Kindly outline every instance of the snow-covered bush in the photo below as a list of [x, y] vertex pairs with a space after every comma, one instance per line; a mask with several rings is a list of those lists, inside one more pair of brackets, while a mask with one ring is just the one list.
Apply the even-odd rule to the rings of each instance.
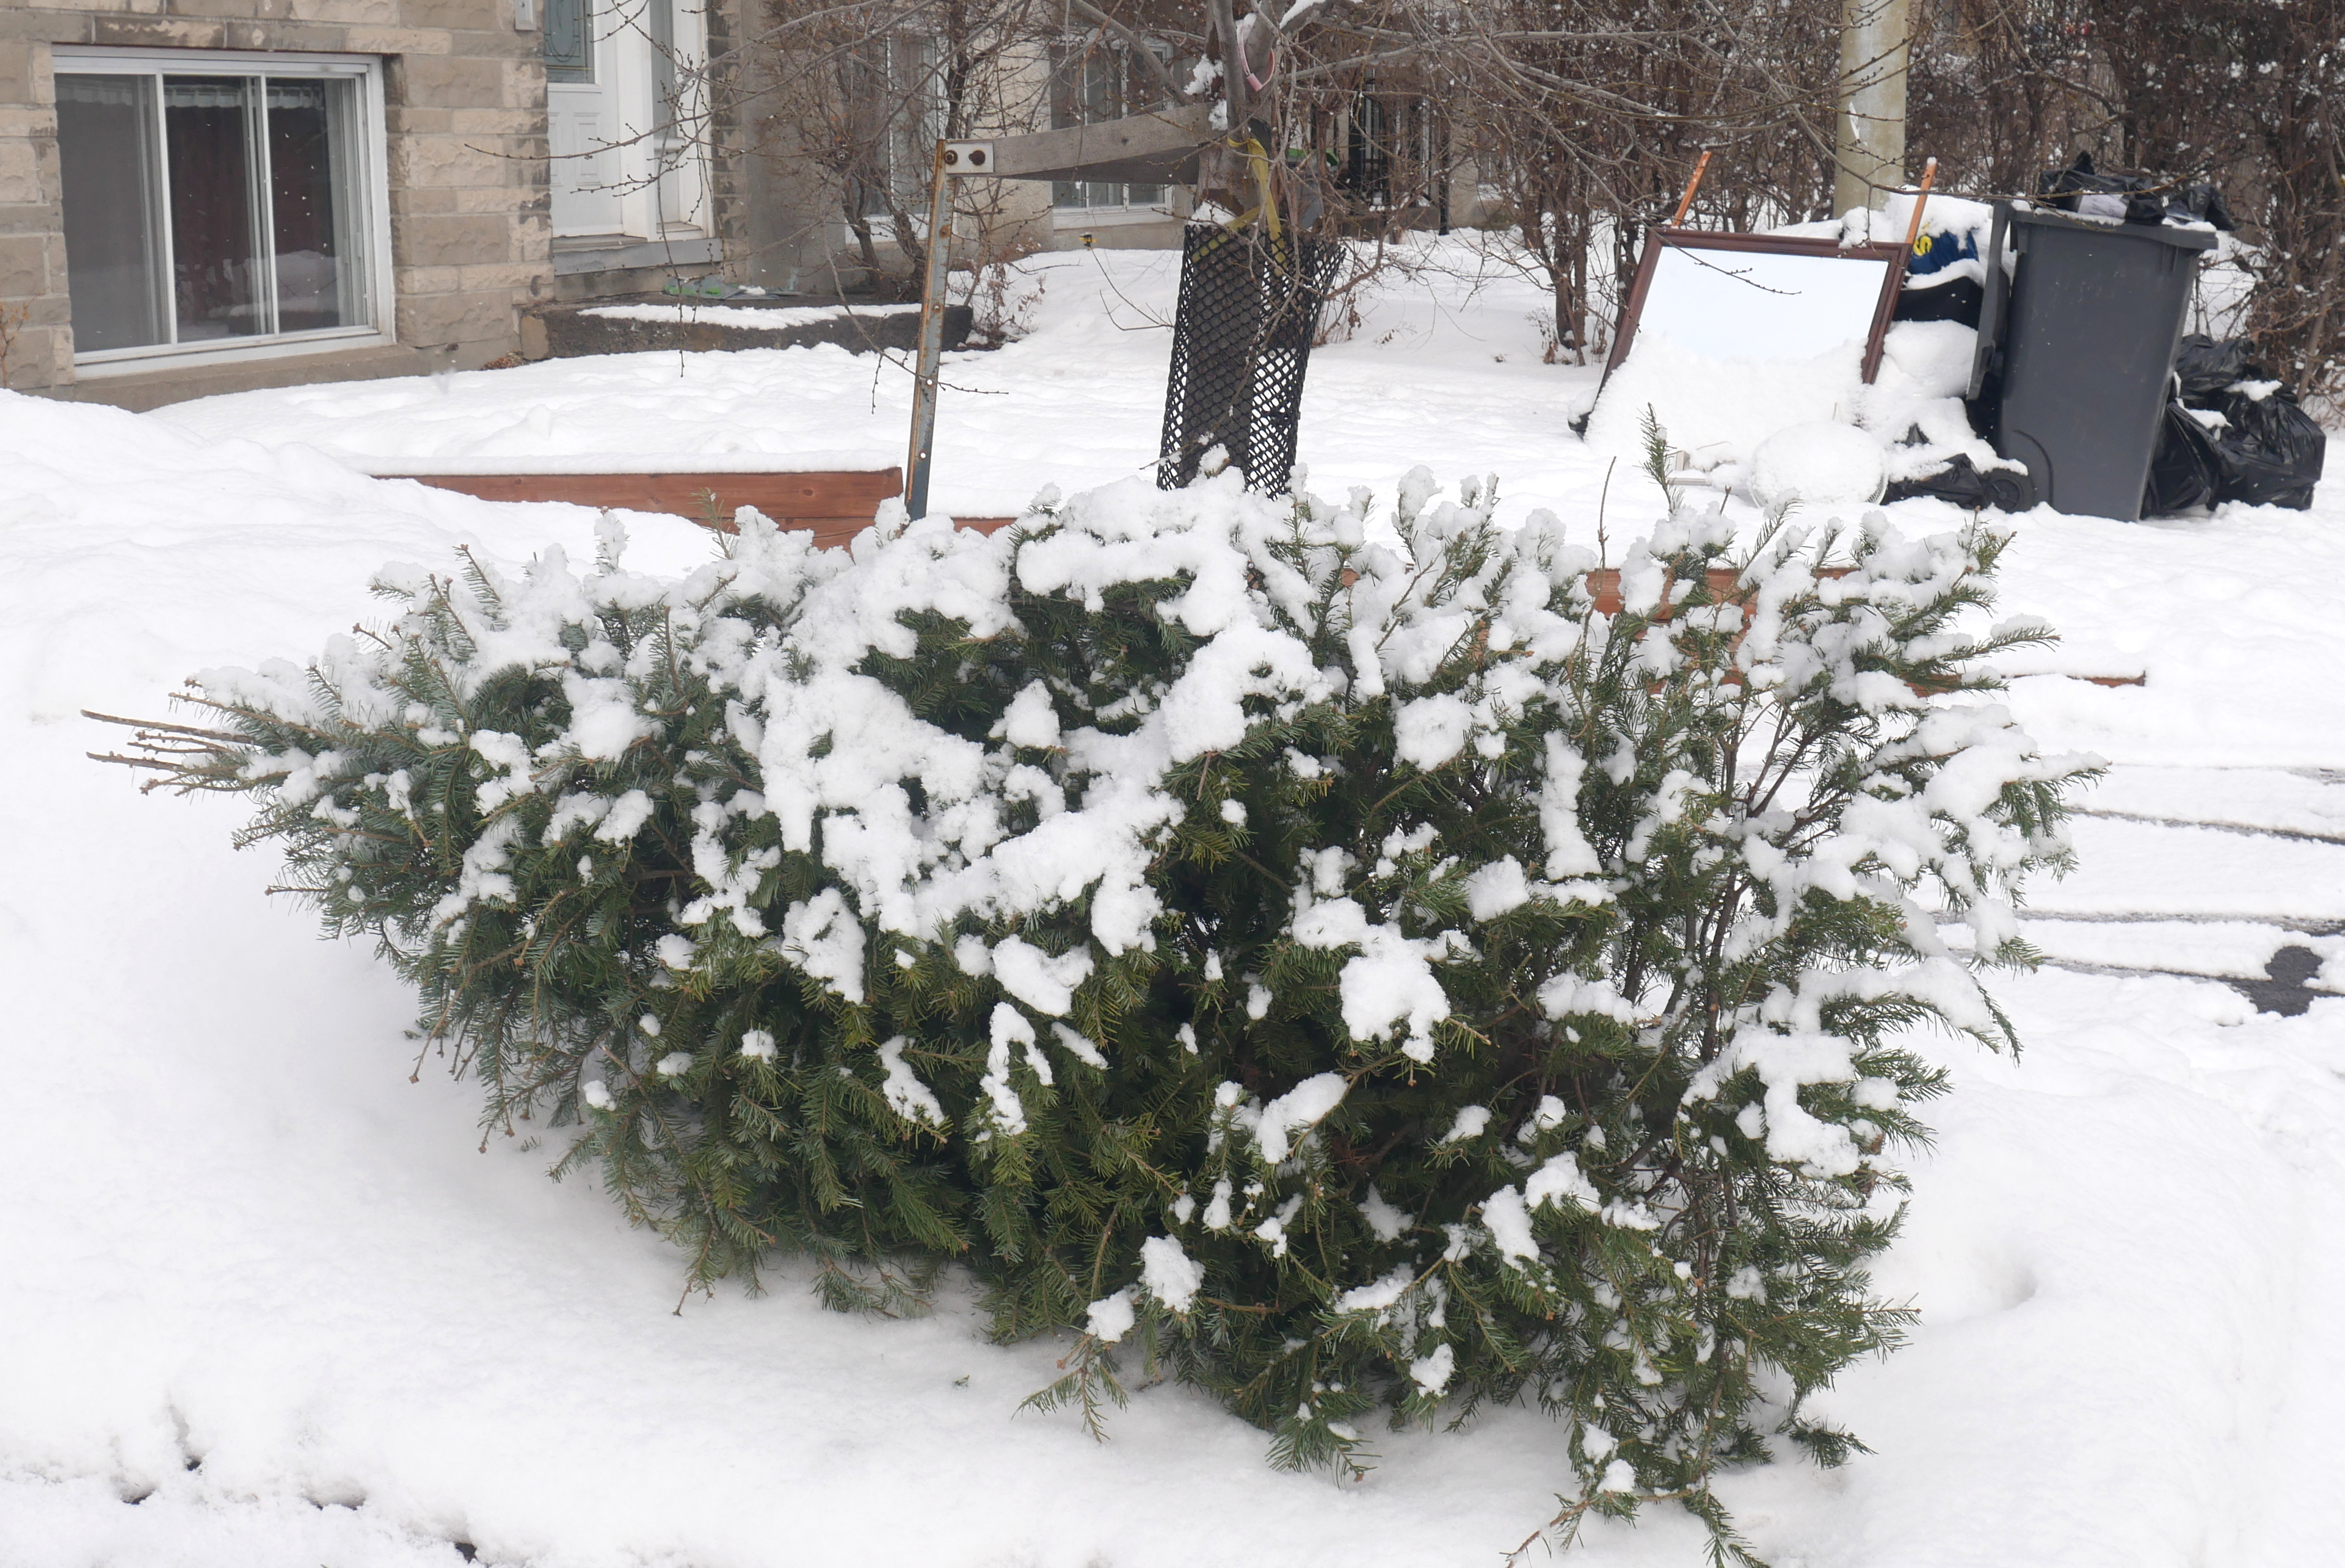
[[1893, 1345], [1907, 1315], [1869, 1297], [1863, 1263], [1894, 1230], [1901, 1179], [1886, 1151], [1924, 1135], [1913, 1111], [1942, 1081], [1901, 1039], [1927, 1022], [1999, 1046], [2008, 1030], [1969, 968], [1937, 942], [1929, 905], [1962, 910], [1990, 958], [2024, 961], [2010, 912], [2025, 873], [2065, 859], [2060, 790], [2082, 764], [2042, 756], [1982, 689], [1981, 655], [2046, 634], [2032, 622], [1965, 636], [2001, 541], [1986, 529], [1908, 541], [1874, 516], [1854, 530], [1781, 525], [1738, 560], [1721, 520], [1680, 511], [1628, 551], [1606, 615], [1597, 560], [1547, 513], [1501, 531], [1487, 482], [1443, 501], [1422, 469], [1401, 483], [1394, 542], [1370, 541], [1370, 501], [1271, 502], [1221, 479], [1171, 495], [1133, 484], [1043, 503], [993, 537], [897, 520], [834, 551], [755, 523], [682, 582], [626, 572], [614, 535], [590, 574], [548, 556], [523, 574], [387, 572], [395, 619], [302, 666], [204, 673], [195, 685], [221, 730], [181, 732], [168, 778], [259, 798], [250, 840], [277, 842], [332, 931], [371, 933], [422, 994], [424, 1035], [486, 1086], [492, 1129], [539, 1117], [579, 1130], [565, 1158], [688, 1249], [697, 1285], [785, 1253], [809, 1259], [833, 1303], [906, 1307], [939, 1264], [966, 1262], [1005, 1337], [1072, 1332], [1067, 1378], [1036, 1398], [1098, 1412], [1136, 1365], [1183, 1377], [1269, 1431], [1281, 1463], [1359, 1465], [1371, 1416], [1430, 1422], [1494, 1401], [1532, 1401], [1558, 1417], [1558, 1526], [1679, 1500], [1740, 1552], [1709, 1482], [1782, 1435], [1834, 1463], [1854, 1441], [1802, 1415], [1802, 1400], [1854, 1358]]

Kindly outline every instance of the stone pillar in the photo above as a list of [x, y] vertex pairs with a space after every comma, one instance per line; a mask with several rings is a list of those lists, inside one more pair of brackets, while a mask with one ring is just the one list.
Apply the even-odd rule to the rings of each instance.
[[0, 35], [0, 381], [15, 391], [48, 387], [71, 380], [72, 340], [61, 213], [55, 196], [60, 186], [56, 131], [47, 43]]
[[1908, 0], [1843, 0], [1840, 82], [1834, 136], [1835, 163], [1833, 213], [1836, 217], [1857, 207], [1872, 207], [1880, 192], [1903, 185], [1910, 40]]
[[530, 34], [518, 45], [509, 32], [458, 31], [428, 39], [430, 46], [390, 55], [387, 80], [392, 242], [398, 339], [443, 366], [466, 369], [513, 350], [519, 343], [519, 311], [553, 297], [543, 76]]

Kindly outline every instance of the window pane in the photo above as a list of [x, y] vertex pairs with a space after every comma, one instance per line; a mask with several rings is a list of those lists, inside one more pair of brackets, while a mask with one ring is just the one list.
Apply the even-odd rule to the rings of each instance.
[[890, 182], [898, 199], [909, 212], [925, 213], [933, 177], [934, 144], [943, 135], [944, 116], [938, 74], [939, 46], [933, 38], [899, 35], [893, 38], [888, 51], [892, 94], [898, 106], [898, 145], [890, 161]]
[[170, 195], [175, 299], [179, 342], [263, 333], [269, 329], [257, 268], [259, 223], [253, 194], [252, 93], [245, 77], [164, 77], [163, 114]]
[[1086, 56], [1082, 86], [1084, 124], [1108, 123], [1121, 116], [1122, 109], [1120, 85], [1122, 61], [1119, 54], [1099, 49]]
[[676, 85], [674, 0], [643, 0], [643, 10], [636, 25], [646, 34], [651, 46], [656, 119], [664, 124], [672, 118]]
[[908, 216], [925, 215], [929, 198], [935, 142], [942, 136], [945, 120], [938, 71], [938, 46], [934, 39], [893, 35], [870, 41], [861, 51], [853, 79], [858, 98], [858, 123], [873, 141], [870, 171], [861, 177], [865, 216], [877, 219], [899, 209]]
[[1355, 99], [1351, 115], [1350, 139], [1342, 185], [1373, 205], [1382, 205], [1389, 201], [1392, 157], [1392, 126], [1385, 103], [1364, 94]]
[[[1053, 46], [1050, 109], [1052, 128], [1107, 123], [1126, 116], [1136, 105], [1159, 105], [1163, 94], [1152, 76], [1122, 46], [1093, 41], [1080, 46], [1066, 42]], [[1053, 184], [1053, 206], [1068, 209], [1112, 210], [1129, 206], [1148, 207], [1163, 201], [1162, 186], [1126, 186], [1120, 183], [1060, 181]], [[1153, 46], [1162, 60], [1170, 51]]]
[[271, 79], [267, 83], [270, 199], [279, 332], [296, 332], [363, 324], [366, 306], [357, 283], [363, 270], [357, 238], [351, 139], [356, 84], [347, 79]]
[[69, 288], [76, 349], [86, 352], [161, 344], [170, 340], [162, 279], [153, 153], [154, 81], [152, 77], [60, 74], [56, 81]]
[[1081, 123], [1078, 90], [1081, 78], [1081, 60], [1062, 44], [1055, 44], [1050, 49], [1051, 75], [1049, 92], [1050, 128], [1063, 128]]
[[545, 0], [543, 9], [542, 45], [549, 81], [560, 83], [591, 83], [594, 80], [592, 42], [593, 0]]

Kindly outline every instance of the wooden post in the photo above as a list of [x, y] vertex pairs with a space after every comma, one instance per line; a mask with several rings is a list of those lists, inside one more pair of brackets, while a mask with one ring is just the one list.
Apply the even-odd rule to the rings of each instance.
[[1712, 154], [1711, 149], [1705, 149], [1701, 153], [1670, 225], [1673, 228], [1682, 227], [1695, 197]]
[[936, 417], [949, 253], [952, 205], [947, 174], [946, 142], [939, 140], [934, 153], [927, 254], [904, 498], [908, 519], [918, 520], [927, 514]]
[[1879, 369], [1885, 342], [1886, 330], [1893, 315], [1895, 298], [1902, 293], [1915, 239], [1919, 236], [1924, 208], [1935, 178], [1936, 160], [1934, 156], [1926, 161], [1903, 244], [1895, 249], [1891, 260], [1889, 278], [1884, 288], [1880, 309], [1861, 368], [1862, 379], [1868, 386], [1873, 383]]
[[1924, 210], [1934, 184], [1937, 160], [1933, 157], [1927, 159], [1920, 183], [1903, 249], [1910, 257], [1913, 247], [1921, 230]]

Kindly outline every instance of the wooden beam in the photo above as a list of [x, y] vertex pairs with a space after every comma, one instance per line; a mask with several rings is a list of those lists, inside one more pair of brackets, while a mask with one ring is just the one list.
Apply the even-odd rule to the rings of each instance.
[[1210, 106], [1195, 103], [1108, 122], [992, 139], [990, 173], [998, 177], [1028, 180], [1081, 180], [1148, 184], [1194, 183], [1199, 148], [1216, 137], [1209, 123]]

